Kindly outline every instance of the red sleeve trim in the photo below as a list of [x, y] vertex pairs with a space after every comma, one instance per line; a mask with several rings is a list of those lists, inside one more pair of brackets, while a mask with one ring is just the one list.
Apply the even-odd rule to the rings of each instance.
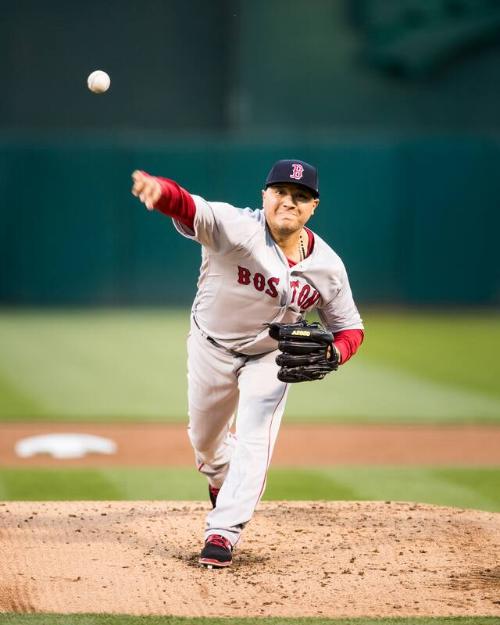
[[350, 330], [343, 330], [334, 334], [334, 345], [339, 350], [341, 357], [341, 364], [343, 364], [354, 355], [363, 341], [364, 337], [364, 332], [360, 329], [352, 329]]
[[[174, 181], [166, 178], [156, 177], [162, 188], [162, 194], [159, 200], [155, 203], [154, 209], [159, 211], [177, 220], [192, 230], [194, 230], [194, 219], [196, 212], [196, 207], [193, 199], [190, 193], [184, 189]], [[142, 172], [148, 175], [147, 172]]]

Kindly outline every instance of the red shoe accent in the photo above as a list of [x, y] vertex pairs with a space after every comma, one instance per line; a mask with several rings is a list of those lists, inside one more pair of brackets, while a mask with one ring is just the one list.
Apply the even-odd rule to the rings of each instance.
[[206, 544], [209, 543], [229, 550], [232, 551], [232, 546], [229, 540], [226, 538], [222, 536], [217, 534], [214, 534], [209, 536], [206, 540]]
[[214, 486], [209, 485], [209, 497], [213, 508], [215, 508], [218, 494], [219, 494], [220, 488], [212, 487]]

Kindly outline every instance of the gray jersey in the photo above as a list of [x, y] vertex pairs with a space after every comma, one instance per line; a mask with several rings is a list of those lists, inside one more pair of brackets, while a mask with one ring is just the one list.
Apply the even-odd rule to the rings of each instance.
[[193, 196], [196, 206], [193, 231], [174, 219], [174, 225], [181, 234], [202, 244], [202, 260], [197, 292], [193, 305], [193, 314], [200, 329], [228, 349], [249, 355], [263, 353], [276, 349], [276, 342], [269, 337], [266, 323], [298, 321], [311, 311], [317, 308], [320, 319], [333, 333], [347, 329], [363, 329], [363, 324], [353, 299], [345, 267], [338, 255], [318, 235], [314, 233], [314, 248], [309, 256], [291, 268], [286, 257], [273, 239], [267, 227], [263, 210], [241, 209], [226, 203], [208, 201], [198, 196]]

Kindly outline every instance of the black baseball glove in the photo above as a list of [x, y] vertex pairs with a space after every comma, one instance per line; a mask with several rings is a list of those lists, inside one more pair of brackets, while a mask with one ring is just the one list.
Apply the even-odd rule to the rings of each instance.
[[281, 352], [276, 358], [276, 362], [280, 367], [277, 377], [283, 382], [290, 383], [319, 380], [332, 371], [337, 370], [339, 363], [339, 354], [332, 344], [333, 340], [333, 334], [318, 323], [308, 323], [304, 320], [296, 323], [269, 323], [269, 333], [272, 338], [278, 341], [278, 347]]

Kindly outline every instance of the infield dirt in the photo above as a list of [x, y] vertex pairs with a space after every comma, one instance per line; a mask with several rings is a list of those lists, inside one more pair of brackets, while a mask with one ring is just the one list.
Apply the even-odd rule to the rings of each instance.
[[[284, 424], [280, 430], [271, 466], [294, 466], [371, 465], [500, 466], [500, 425], [328, 425], [294, 425]], [[35, 423], [0, 423], [0, 466], [93, 466], [193, 466], [193, 454], [189, 442], [185, 425], [155, 424]], [[111, 439], [117, 443], [117, 453], [110, 456], [92, 454], [82, 458], [66, 461], [56, 460], [46, 455], [39, 455], [29, 458], [19, 458], [15, 453], [15, 445], [21, 438], [57, 432], [93, 434]]]
[[500, 616], [500, 543], [500, 514], [406, 503], [376, 502], [264, 502], [245, 532], [244, 541], [236, 547], [233, 567], [225, 570], [209, 570], [198, 567], [200, 532], [208, 505], [194, 502], [11, 502], [1, 504], [0, 612], [115, 613], [193, 616], [314, 616], [331, 617], [356, 616], [469, 615]]
[[[86, 502], [8, 502], [0, 504], [0, 612], [114, 613], [192, 616], [317, 616], [321, 617], [392, 616], [500, 616], [500, 514], [408, 503], [388, 502], [263, 502], [236, 549], [233, 567], [219, 571], [202, 569], [196, 564], [208, 502]], [[500, 465], [500, 428], [467, 426], [317, 426], [283, 426], [272, 465], [296, 466], [346, 464], [427, 464]], [[15, 466], [191, 465], [192, 459], [185, 427], [164, 425], [5, 424], [0, 427], [0, 465]], [[111, 437], [119, 444], [116, 456], [95, 456], [61, 462], [43, 455], [21, 460], [12, 451], [18, 438], [50, 432], [85, 432]]]

